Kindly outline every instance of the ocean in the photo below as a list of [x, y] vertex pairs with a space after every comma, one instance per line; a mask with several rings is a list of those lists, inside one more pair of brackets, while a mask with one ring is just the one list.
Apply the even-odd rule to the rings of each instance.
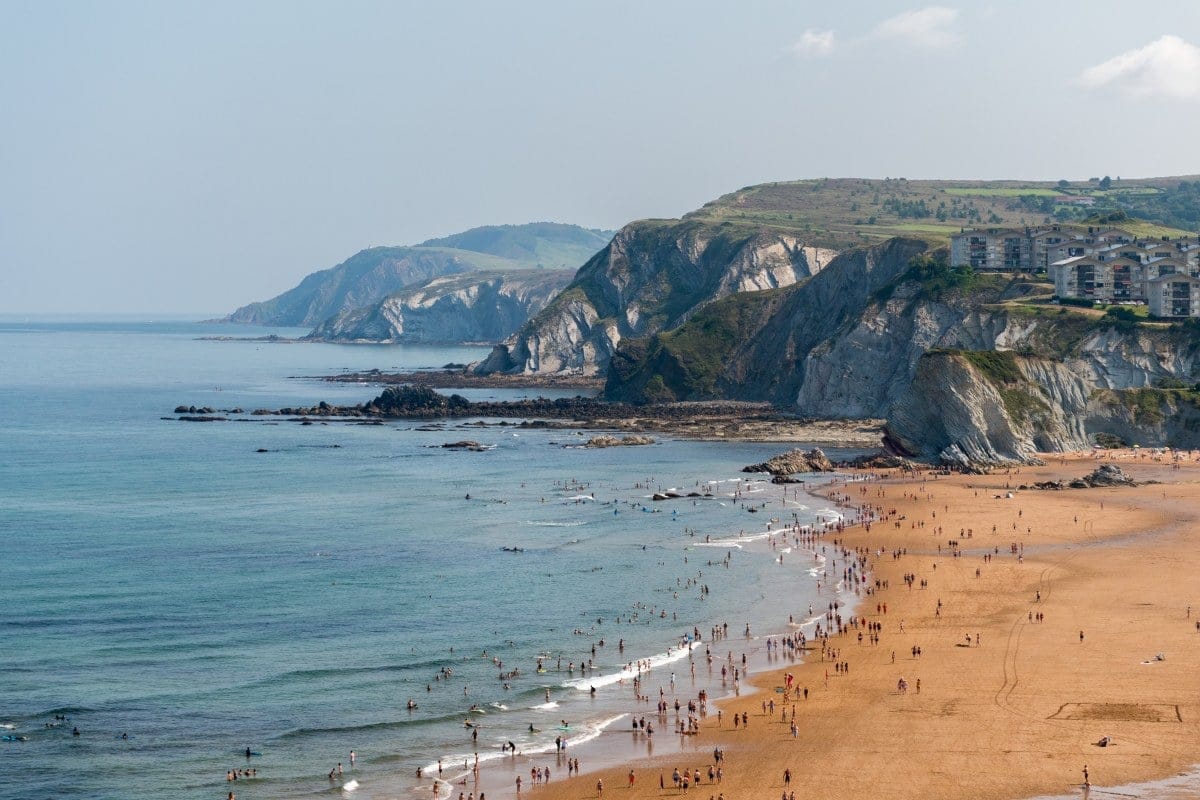
[[[483, 356], [478, 347], [385, 347], [204, 340], [200, 336], [302, 333], [173, 320], [33, 321], [0, 318], [0, 531], [5, 545], [0, 567], [0, 732], [1, 798], [223, 798], [233, 788], [240, 800], [341, 796], [372, 798], [425, 797], [442, 758], [447, 792], [477, 752], [491, 787], [511, 787], [511, 776], [543, 762], [564, 776], [553, 740], [560, 737], [586, 766], [688, 745], [664, 724], [656, 742], [629, 736], [629, 713], [655, 719], [652, 706], [636, 700], [623, 664], [650, 658], [642, 692], [686, 699], [705, 687], [713, 697], [732, 690], [720, 666], [766, 664], [765, 636], [786, 632], [849, 593], [824, 577], [826, 553], [787, 548], [766, 538], [769, 519], [817, 523], [837, 518], [827, 502], [741, 474], [740, 467], [787, 449], [781, 444], [682, 441], [662, 436], [651, 446], [584, 450], [577, 432], [447, 423], [438, 431], [407, 420], [376, 426], [333, 422], [310, 425], [234, 413], [230, 422], [182, 423], [171, 412], [179, 404], [244, 409], [366, 401], [378, 387], [322, 382], [311, 377], [345, 370], [434, 368]], [[440, 445], [468, 437], [489, 446], [485, 452], [450, 451]], [[479, 389], [460, 392], [474, 399], [550, 393]], [[656, 502], [649, 495], [667, 489], [713, 495]], [[257, 776], [228, 783], [229, 770], [251, 768]], [[708, 642], [718, 624], [729, 624], [728, 639]], [[500, 752], [511, 741], [521, 757]]]

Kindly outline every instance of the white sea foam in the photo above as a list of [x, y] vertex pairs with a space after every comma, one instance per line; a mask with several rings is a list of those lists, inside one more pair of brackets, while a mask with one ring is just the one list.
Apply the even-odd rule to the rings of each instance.
[[697, 542], [695, 546], [714, 547], [734, 547], [740, 549], [742, 545], [760, 541], [764, 541], [773, 535], [781, 533], [783, 531], [762, 531], [764, 532], [746, 533], [739, 534], [731, 537], [703, 542]]
[[551, 701], [530, 707], [528, 707], [532, 710], [549, 710], [554, 709], [559, 707], [559, 703], [556, 701]]
[[576, 527], [586, 525], [587, 521], [570, 521], [566, 522], [544, 521], [527, 521], [526, 524], [536, 527]]
[[[693, 641], [674, 648], [670, 651], [632, 662], [631, 666], [626, 666], [617, 672], [587, 677], [564, 682], [562, 686], [582, 691], [590, 691], [593, 687], [597, 689], [635, 678], [657, 667], [676, 662], [688, 657], [692, 650], [700, 646], [701, 641]], [[638, 664], [645, 664], [640, 669]]]
[[569, 497], [565, 498], [566, 500], [581, 501], [595, 501], [595, 498], [589, 495], [576, 495]]
[[[566, 730], [555, 729], [556, 736], [562, 736], [574, 748], [598, 738], [605, 730], [613, 724], [628, 716], [628, 714], [622, 713], [609, 718], [593, 722], [585, 722], [574, 728]], [[552, 741], [544, 743], [532, 744], [521, 751], [521, 755], [537, 755], [556, 750], [556, 744]]]

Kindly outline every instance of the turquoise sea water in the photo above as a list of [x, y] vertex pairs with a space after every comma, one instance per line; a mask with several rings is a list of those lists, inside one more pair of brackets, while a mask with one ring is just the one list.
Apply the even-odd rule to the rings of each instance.
[[[665, 663], [684, 635], [722, 622], [766, 632], [834, 596], [817, 590], [816, 556], [794, 553], [781, 566], [766, 545], [732, 543], [739, 531], [762, 532], [769, 517], [813, 521], [828, 508], [803, 494], [784, 503], [774, 488], [740, 482], [739, 467], [781, 451], [782, 445], [664, 441], [648, 447], [585, 450], [574, 433], [498, 427], [416, 431], [416, 423], [299, 425], [274, 419], [199, 424], [160, 419], [179, 404], [250, 408], [367, 400], [379, 390], [298, 378], [349, 369], [413, 369], [478, 359], [481, 348], [412, 348], [199, 341], [207, 334], [297, 333], [178, 322], [0, 322], [0, 527], [5, 555], [0, 562], [0, 732], [28, 741], [0, 741], [0, 798], [225, 798], [227, 769], [248, 766], [240, 751], [253, 747], [259, 778], [236, 784], [239, 800], [343, 794], [325, 773], [356, 750], [357, 797], [414, 797], [415, 768], [476, 753], [489, 760], [511, 739], [527, 754], [546, 748], [558, 734], [581, 742], [631, 706], [629, 687], [607, 679], [633, 658], [663, 658], [647, 683], [659, 687], [687, 661]], [[652, 489], [699, 490], [706, 487], [718, 498], [652, 503]], [[565, 665], [594, 658], [595, 696]], [[465, 437], [495, 446], [483, 453], [444, 450], [440, 444]], [[503, 686], [493, 656], [523, 672]], [[468, 396], [514, 397], [525, 392], [474, 390]], [[465, 716], [480, 724], [477, 742], [463, 728]], [[747, 513], [745, 501], [770, 503], [758, 514]], [[727, 542], [722, 548], [697, 546], [706, 537]]]

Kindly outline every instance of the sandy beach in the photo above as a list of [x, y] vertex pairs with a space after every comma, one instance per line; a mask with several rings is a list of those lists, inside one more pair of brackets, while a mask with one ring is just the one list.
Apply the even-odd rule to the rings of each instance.
[[[868, 587], [880, 586], [859, 601], [859, 624], [827, 640], [837, 658], [824, 660], [818, 644], [803, 663], [753, 675], [758, 691], [721, 702], [722, 722], [711, 709], [681, 753], [630, 762], [622, 767], [567, 777], [564, 759], [557, 760], [551, 783], [532, 788], [527, 775], [521, 796], [550, 800], [594, 799], [603, 780], [603, 795], [640, 799], [682, 793], [672, 785], [672, 770], [701, 770], [702, 782], [687, 792], [701, 797], [776, 798], [793, 791], [798, 798], [1026, 798], [1049, 794], [1083, 794], [1085, 771], [1095, 797], [1103, 787], [1167, 777], [1200, 763], [1200, 535], [1195, 522], [1200, 499], [1200, 463], [1136, 451], [1049, 456], [1047, 465], [985, 476], [883, 473], [877, 480], [829, 488], [850, 495], [850, 505], [870, 504], [891, 513], [886, 521], [825, 536], [828, 545], [870, 551]], [[1018, 490], [1020, 484], [1085, 475], [1102, 459], [1120, 464], [1141, 486], [1052, 491]], [[707, 776], [715, 747], [724, 750], [722, 783], [710, 784]], [[787, 671], [808, 694], [780, 694]], [[501, 797], [513, 794], [486, 777], [477, 788]], [[672, 738], [673, 712], [654, 738]], [[878, 644], [870, 644], [868, 623], [879, 623]], [[748, 726], [731, 726], [734, 713], [747, 715]], [[781, 622], [794, 610], [780, 597]], [[774, 714], [761, 709], [771, 699], [776, 703]], [[605, 736], [631, 737], [624, 729]]]

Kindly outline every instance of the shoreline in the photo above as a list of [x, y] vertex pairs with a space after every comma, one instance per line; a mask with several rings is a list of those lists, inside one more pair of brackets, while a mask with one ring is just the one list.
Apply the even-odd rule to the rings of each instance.
[[[597, 798], [596, 780], [627, 798], [661, 797], [655, 773], [667, 773], [667, 794], [679, 794], [668, 777], [676, 766], [706, 771], [714, 746], [726, 751], [724, 782], [700, 791], [729, 796], [780, 796], [785, 768], [792, 772], [792, 789], [834, 798], [985, 797], [1081, 796], [1085, 764], [1093, 795], [1108, 787], [1169, 779], [1200, 764], [1200, 702], [1193, 679], [1200, 664], [1200, 560], [1193, 502], [1200, 497], [1200, 465], [1190, 454], [1178, 469], [1147, 452], [1109, 451], [1102, 454], [1049, 455], [1047, 465], [988, 475], [891, 474], [867, 484], [865, 501], [895, 510], [897, 519], [849, 529], [836, 537], [843, 546], [872, 551], [870, 579], [885, 588], [861, 601], [863, 622], [883, 624], [878, 646], [857, 643], [857, 631], [830, 639], [850, 671], [821, 674], [830, 664], [817, 656], [787, 667], [799, 684], [816, 687], [807, 703], [797, 701], [797, 736], [757, 704], [782, 684], [784, 669], [755, 674], [750, 681], [759, 694], [721, 702], [724, 711], [749, 714], [750, 728], [734, 730], [707, 715], [687, 754], [639, 759], [622, 768], [592, 771], [521, 792], [550, 800]], [[1021, 482], [1080, 477], [1101, 461], [1118, 463], [1140, 480], [1160, 480], [1158, 485], [1006, 494]], [[511, 787], [483, 787], [498, 797], [512, 796]], [[899, 675], [911, 683], [907, 694], [897, 691]], [[638, 782], [627, 789], [628, 767], [632, 767]], [[950, 555], [953, 540], [962, 556]]]
[[[373, 797], [398, 790], [450, 799], [471, 789], [499, 797], [515, 797], [514, 778], [524, 776], [523, 798], [531, 788], [528, 770], [535, 767], [550, 769], [559, 780], [566, 774], [568, 761], [581, 758], [581, 774], [591, 774], [639, 759], [698, 754], [700, 736], [675, 732], [675, 725], [688, 716], [687, 711], [657, 710], [649, 705], [654, 688], [668, 687], [667, 671], [671, 677], [665, 700], [689, 704], [700, 688], [708, 692], [707, 711], [698, 710], [697, 718], [715, 718], [733, 702], [755, 697], [765, 703], [769, 696], [754, 677], [781, 669], [794, 670], [810, 652], [817, 651], [815, 630], [828, 623], [821, 602], [837, 605], [841, 614], [849, 614], [861, 599], [855, 590], [827, 570], [834, 560], [831, 542], [850, 512], [818, 491], [782, 486], [767, 499], [769, 503], [796, 492], [808, 501], [825, 502], [832, 516], [799, 523], [799, 532], [790, 527], [754, 528], [695, 543], [684, 550], [697, 551], [753, 548], [752, 555], [770, 565], [782, 554], [794, 562], [795, 556], [809, 557], [811, 562], [802, 562], [794, 580], [813, 581], [818, 590], [808, 598], [815, 604], [797, 621], [773, 621], [764, 633], [756, 626], [752, 635], [743, 635], [736, 625], [725, 624], [728, 633], [711, 639], [712, 631], [721, 629], [721, 622], [714, 622], [707, 636], [688, 645], [687, 655], [677, 655], [636, 676], [653, 687], [642, 689], [642, 702], [631, 701], [596, 725], [588, 724], [568, 736], [569, 745], [559, 752], [552, 747], [506, 755], [492, 750], [477, 753], [481, 778], [475, 781], [468, 762], [446, 760], [438, 783], [441, 791], [434, 796], [431, 780], [439, 762], [429, 763], [417, 785], [399, 776], [369, 782]], [[624, 694], [636, 675], [622, 671], [596, 675], [595, 686], [617, 684]], [[629, 717], [651, 722], [658, 736], [629, 730]], [[784, 639], [803, 633], [808, 637], [805, 646], [781, 649]], [[568, 679], [560, 688], [582, 690], [589, 678]], [[846, 486], [845, 475], [830, 474], [838, 486]], [[851, 486], [866, 483], [861, 479], [852, 479]], [[675, 669], [681, 672], [676, 692]], [[723, 666], [730, 670], [726, 681]]]
[[[802, 508], [820, 508], [810, 520], [800, 519], [804, 544], [787, 566], [775, 565], [779, 553], [790, 554], [791, 529], [766, 524], [739, 531], [733, 529], [684, 545], [681, 556], [689, 556], [720, 585], [720, 561], [708, 561], [709, 554], [718, 559], [729, 549], [743, 550], [758, 563], [757, 570], [785, 570], [792, 580], [805, 582], [811, 618], [799, 617], [793, 625], [774, 624], [773, 615], [745, 609], [753, 625], [753, 635], [743, 635], [740, 612], [724, 618], [726, 633], [721, 634], [722, 621], [713, 617], [699, 639], [686, 645], [675, 639], [667, 651], [641, 656], [633, 663], [646, 662], [646, 672], [609, 669], [592, 675], [571, 678], [556, 684], [555, 693], [566, 691], [585, 699], [590, 684], [600, 688], [602, 703], [581, 720], [576, 707], [570, 731], [562, 732], [568, 745], [558, 753], [553, 743], [507, 754], [490, 747], [476, 752], [482, 778], [478, 785], [470, 779], [472, 754], [468, 751], [448, 752], [424, 765], [420, 781], [411, 774], [378, 774], [372, 770], [347, 772], [344, 781], [359, 780], [355, 787], [369, 797], [432, 796], [432, 778], [438, 777], [439, 799], [454, 798], [469, 787], [501, 797], [512, 796], [515, 776], [524, 775], [528, 792], [530, 767], [548, 768], [559, 780], [567, 774], [567, 760], [581, 758], [584, 772], [651, 756], [694, 754], [698, 737], [679, 735], [671, 729], [681, 717], [677, 711], [657, 711], [652, 702], [655, 689], [666, 688], [665, 700], [686, 703], [701, 690], [707, 690], [709, 717], [735, 698], [762, 694], [749, 680], [751, 675], [798, 663], [802, 652], [778, 649], [782, 639], [804, 629], [811, 639], [814, 626], [823, 621], [824, 603], [837, 601], [843, 610], [856, 600], [853, 591], [816, 573], [826, 564], [829, 539], [844, 520], [846, 512], [817, 493], [790, 485], [766, 485], [770, 495], [748, 495], [758, 501], [794, 503]], [[650, 721], [657, 735], [631, 732], [629, 717]], [[746, 476], [747, 481], [763, 483], [761, 478]]]

